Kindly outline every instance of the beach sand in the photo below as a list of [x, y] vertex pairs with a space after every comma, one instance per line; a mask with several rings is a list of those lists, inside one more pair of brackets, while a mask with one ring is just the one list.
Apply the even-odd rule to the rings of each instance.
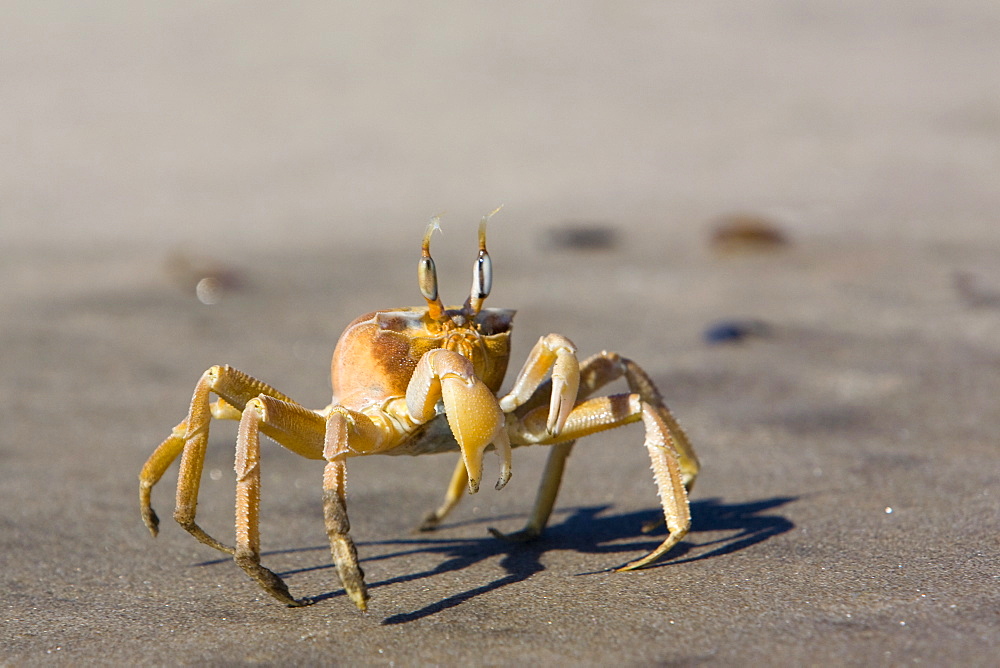
[[[1000, 646], [997, 576], [1000, 461], [1000, 187], [1000, 5], [973, 1], [862, 3], [576, 4], [285, 6], [255, 3], [174, 6], [16, 3], [0, 10], [0, 123], [7, 138], [0, 163], [0, 394], [4, 405], [0, 445], [0, 664], [130, 664], [617, 665], [994, 665]], [[372, 598], [364, 615], [344, 596], [331, 563], [322, 520], [322, 464], [264, 445], [261, 514], [264, 562], [316, 605], [291, 610], [268, 598], [230, 561], [192, 539], [171, 520], [176, 465], [153, 491], [162, 529], [154, 541], [139, 518], [137, 473], [148, 455], [184, 415], [196, 380], [212, 364], [232, 364], [315, 409], [329, 403], [329, 357], [342, 328], [362, 312], [420, 303], [415, 271], [425, 221], [444, 211], [433, 247], [445, 300], [461, 302], [467, 292], [478, 218], [503, 202], [488, 231], [496, 281], [487, 305], [518, 309], [511, 367], [517, 370], [537, 336], [556, 331], [573, 339], [583, 357], [607, 348], [633, 358], [649, 372], [691, 438], [704, 467], [691, 496], [692, 530], [657, 567], [630, 573], [609, 572], [663, 540], [640, 529], [660, 512], [639, 425], [578, 442], [546, 536], [528, 545], [499, 542], [486, 529], [518, 530], [530, 510], [546, 450], [516, 449], [511, 484], [494, 492], [497, 458], [487, 456], [485, 482], [434, 534], [411, 531], [441, 499], [454, 463], [452, 455], [360, 458], [349, 462], [348, 508]], [[232, 541], [234, 424], [214, 425], [198, 510], [202, 527]], [[735, 219], [771, 226], [781, 242], [719, 244], [716, 233]]]

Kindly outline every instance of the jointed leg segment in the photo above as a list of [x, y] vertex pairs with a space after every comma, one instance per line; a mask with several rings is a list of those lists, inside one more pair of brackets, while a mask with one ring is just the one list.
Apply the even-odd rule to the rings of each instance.
[[[540, 338], [530, 353], [510, 392], [500, 400], [500, 407], [506, 413], [512, 412], [530, 400], [544, 381], [551, 386], [546, 424], [546, 432], [552, 436], [558, 435], [577, 400], [578, 388], [580, 381], [580, 366], [576, 356], [576, 347], [568, 338], [558, 334], [549, 334]], [[546, 377], [551, 371], [551, 375], [546, 382]]]
[[[605, 351], [587, 359], [581, 366], [580, 402], [571, 414], [561, 438], [586, 435], [642, 419], [646, 428], [646, 443], [669, 534], [662, 544], [646, 556], [622, 566], [619, 570], [631, 570], [651, 564], [664, 555], [685, 536], [691, 524], [687, 496], [697, 476], [699, 464], [686, 436], [667, 407], [648, 375], [632, 360]], [[541, 530], [548, 518], [543, 503], [551, 510], [562, 469], [548, 465], [531, 520], [525, 530]], [[603, 386], [623, 376], [633, 394], [584, 400]], [[524, 422], [542, 419], [532, 415], [537, 409], [524, 416]], [[549, 458], [566, 456], [562, 453], [553, 451]], [[628, 410], [622, 410], [622, 399], [627, 400]], [[551, 490], [551, 497], [542, 491]]]
[[[443, 402], [450, 427], [462, 451], [443, 504], [423, 521], [422, 530], [434, 529], [460, 500], [466, 485], [475, 492], [482, 472], [482, 453], [492, 443], [503, 461], [498, 489], [510, 476], [510, 445], [552, 445], [533, 510], [525, 528], [509, 538], [527, 540], [541, 535], [552, 512], [566, 462], [577, 438], [641, 420], [669, 535], [650, 554], [622, 566], [620, 570], [642, 568], [663, 556], [683, 538], [691, 524], [687, 496], [700, 468], [690, 444], [647, 374], [632, 361], [606, 351], [578, 364], [572, 342], [554, 333], [539, 340], [509, 394], [498, 400], [476, 375], [470, 361], [455, 352], [440, 349], [424, 354], [412, 376], [405, 399], [410, 418], [418, 425], [436, 417], [438, 402]], [[140, 472], [140, 508], [144, 522], [155, 537], [159, 521], [151, 505], [151, 490], [174, 460], [181, 457], [174, 519], [201, 542], [233, 556], [242, 569], [273, 597], [290, 606], [308, 605], [310, 599], [296, 600], [280, 577], [261, 565], [258, 507], [260, 499], [260, 432], [303, 457], [326, 460], [323, 489], [324, 515], [332, 556], [345, 590], [357, 607], [365, 611], [369, 597], [350, 530], [345, 497], [346, 459], [352, 455], [371, 454], [397, 446], [402, 436], [390, 422], [335, 406], [322, 414], [306, 409], [264, 383], [225, 365], [206, 370], [195, 388], [188, 415], [155, 450]], [[235, 468], [237, 476], [235, 548], [225, 545], [201, 529], [195, 521], [199, 489], [212, 419], [239, 420]], [[591, 398], [601, 387], [621, 377], [627, 381], [631, 393]]]
[[[240, 419], [240, 411], [236, 406], [243, 406], [252, 398], [262, 394], [294, 403], [288, 398], [264, 383], [228, 366], [216, 366], [207, 370], [196, 385], [187, 417], [173, 429], [171, 435], [160, 444], [146, 462], [140, 474], [140, 507], [144, 522], [154, 537], [158, 532], [159, 519], [151, 506], [151, 490], [176, 458], [182, 454], [177, 489], [177, 496], [174, 517], [182, 526], [202, 542], [229, 554], [233, 554], [233, 548], [224, 545], [204, 532], [195, 522], [197, 499], [208, 439], [209, 423], [212, 417], [220, 419]], [[209, 402], [211, 392], [221, 397], [214, 403]]]
[[[558, 391], [559, 383], [544, 379], [548, 369], [538, 361], [547, 356], [551, 360], [556, 353], [542, 352], [555, 335], [550, 335], [539, 342], [510, 394], [501, 401], [503, 407], [520, 406], [508, 420], [508, 429], [515, 444], [551, 444], [553, 448], [550, 453], [530, 518], [524, 529], [507, 537], [518, 541], [538, 537], [544, 529], [554, 506], [565, 464], [576, 438], [642, 420], [646, 429], [646, 443], [669, 534], [662, 544], [649, 554], [622, 566], [620, 571], [644, 567], [656, 561], [683, 539], [691, 525], [687, 496], [697, 476], [699, 464], [685, 434], [667, 407], [648, 375], [633, 361], [605, 351], [589, 358], [579, 366], [579, 386], [574, 407], [561, 419], [556, 436], [550, 429], [554, 399], [546, 407], [543, 398]], [[625, 379], [632, 393], [587, 399], [602, 387], [620, 378]], [[432, 515], [434, 522], [429, 528], [437, 525], [459, 500], [450, 492], [441, 508]], [[523, 378], [529, 378], [531, 383], [521, 383]]]
[[351, 446], [349, 435], [352, 429], [365, 428], [371, 424], [365, 416], [336, 407], [327, 418], [323, 455], [327, 462], [324, 470], [323, 489], [324, 519], [332, 556], [340, 579], [348, 595], [360, 610], [365, 611], [369, 597], [364, 579], [364, 573], [359, 564], [356, 547], [349, 534], [350, 524], [347, 513], [345, 488], [346, 476], [346, 458]]
[[249, 401], [243, 411], [237, 444], [236, 467], [237, 477], [236, 516], [237, 543], [235, 555], [236, 562], [269, 594], [290, 606], [311, 604], [311, 599], [294, 600], [280, 577], [261, 565], [258, 520], [260, 481], [259, 454], [259, 433], [264, 431], [284, 445], [292, 442], [295, 450], [307, 456], [326, 459], [323, 492], [325, 522], [333, 560], [346, 592], [359, 609], [366, 610], [368, 595], [355, 546], [350, 536], [345, 494], [346, 460], [349, 453], [377, 451], [382, 444], [381, 433], [366, 415], [335, 406], [325, 418], [300, 406], [267, 396], [260, 396]]
[[[283, 446], [308, 458], [323, 459], [326, 422], [322, 416], [301, 406], [271, 387], [228, 366], [215, 366], [206, 371], [196, 386], [187, 418], [175, 427], [170, 435], [150, 456], [140, 474], [140, 506], [143, 519], [154, 537], [158, 530], [158, 519], [150, 504], [151, 490], [174, 460], [181, 455], [174, 517], [186, 530], [207, 545], [234, 556], [235, 561], [266, 591], [278, 600], [292, 606], [303, 605], [310, 601], [293, 599], [281, 578], [261, 565], [258, 510], [260, 495], [260, 457], [259, 434], [263, 432]], [[210, 423], [213, 419], [240, 419], [237, 441], [235, 468], [237, 479], [236, 506], [236, 548], [223, 544], [202, 530], [195, 521], [198, 494], [208, 440]], [[220, 398], [213, 403], [208, 400], [213, 393]]]
[[237, 481], [236, 498], [236, 547], [234, 557], [237, 564], [268, 593], [281, 602], [292, 607], [309, 604], [310, 600], [297, 600], [292, 597], [286, 585], [281, 578], [260, 564], [259, 508], [260, 492], [260, 453], [259, 436], [261, 423], [267, 421], [272, 413], [279, 413], [282, 407], [280, 400], [259, 396], [247, 403], [241, 418], [237, 442], [235, 468]]
[[433, 531], [440, 523], [461, 500], [467, 489], [468, 481], [468, 473], [463, 459], [459, 457], [446, 493], [445, 499], [439, 507], [427, 515], [418, 527], [418, 531]]

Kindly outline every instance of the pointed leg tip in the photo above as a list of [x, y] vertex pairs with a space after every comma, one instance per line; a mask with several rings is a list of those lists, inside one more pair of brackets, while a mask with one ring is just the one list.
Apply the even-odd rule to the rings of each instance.
[[525, 543], [533, 541], [539, 538], [542, 532], [536, 529], [528, 527], [520, 531], [515, 532], [511, 534], [506, 534], [495, 528], [489, 527], [488, 530], [491, 535], [496, 538], [507, 542], [516, 543]]
[[614, 572], [624, 572], [642, 569], [658, 561], [662, 555], [651, 554], [629, 562], [613, 569]]
[[440, 522], [435, 514], [431, 514], [422, 521], [414, 530], [415, 533], [425, 533], [435, 531], [438, 527]]
[[150, 508], [142, 509], [142, 518], [145, 525], [154, 539], [158, 535], [159, 525], [159, 520], [155, 512]]

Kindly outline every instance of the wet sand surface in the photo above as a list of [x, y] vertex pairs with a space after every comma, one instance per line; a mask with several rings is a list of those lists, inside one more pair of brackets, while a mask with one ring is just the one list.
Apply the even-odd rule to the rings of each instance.
[[[299, 8], [221, 4], [196, 8], [13, 5], [0, 23], [0, 119], [9, 138], [0, 170], [0, 255], [3, 429], [0, 433], [0, 663], [23, 664], [551, 664], [994, 665], [1000, 646], [1000, 593], [997, 586], [1000, 389], [1000, 73], [1000, 10], [993, 3], [767, 3], [743, 9], [722, 2], [682, 8], [653, 3], [545, 9], [530, 4]], [[487, 456], [483, 490], [463, 502], [437, 533], [415, 534], [412, 528], [440, 501], [454, 462], [452, 456], [355, 458], [349, 465], [348, 508], [372, 598], [364, 615], [344, 595], [331, 564], [322, 519], [321, 464], [264, 444], [261, 528], [265, 563], [316, 605], [291, 610], [266, 597], [232, 562], [195, 541], [171, 520], [176, 465], [153, 491], [162, 531], [154, 541], [139, 519], [137, 471], [184, 414], [196, 380], [211, 364], [232, 364], [316, 409], [329, 402], [329, 356], [342, 328], [360, 313], [420, 302], [415, 269], [425, 220], [445, 210], [434, 248], [445, 299], [461, 302], [468, 288], [478, 217], [504, 202], [489, 228], [496, 283], [488, 305], [516, 308], [513, 370], [542, 333], [563, 332], [585, 356], [606, 348], [634, 358], [650, 373], [688, 433], [704, 465], [691, 499], [692, 531], [659, 566], [631, 574], [608, 571], [654, 548], [664, 535], [640, 530], [660, 512], [639, 425], [597, 435], [576, 445], [547, 534], [530, 545], [499, 542], [486, 529], [517, 530], [528, 516], [546, 453], [543, 447], [515, 449], [513, 480], [494, 492], [497, 458]], [[234, 423], [214, 425], [197, 514], [203, 528], [232, 541]], [[781, 240], [712, 235], [735, 218], [780, 229]]]

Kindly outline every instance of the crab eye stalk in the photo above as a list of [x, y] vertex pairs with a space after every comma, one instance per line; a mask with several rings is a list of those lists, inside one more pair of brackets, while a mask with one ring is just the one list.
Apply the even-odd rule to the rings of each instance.
[[479, 254], [473, 269], [473, 284], [467, 307], [472, 315], [478, 314], [482, 307], [482, 303], [491, 291], [493, 274], [492, 262], [486, 247], [486, 229], [488, 220], [502, 208], [502, 205], [482, 218], [479, 227]]
[[474, 267], [472, 296], [474, 300], [476, 299], [483, 300], [489, 295], [492, 284], [492, 264], [489, 253], [484, 249], [480, 251], [479, 256]]
[[418, 283], [421, 293], [428, 305], [428, 315], [434, 320], [440, 320], [443, 314], [444, 308], [439, 296], [436, 267], [429, 250], [430, 238], [433, 232], [440, 229], [440, 217], [434, 216], [428, 225], [422, 243], [422, 254], [418, 266]]
[[421, 293], [426, 300], [435, 302], [438, 298], [438, 289], [435, 263], [430, 256], [421, 258], [418, 267], [418, 281]]

